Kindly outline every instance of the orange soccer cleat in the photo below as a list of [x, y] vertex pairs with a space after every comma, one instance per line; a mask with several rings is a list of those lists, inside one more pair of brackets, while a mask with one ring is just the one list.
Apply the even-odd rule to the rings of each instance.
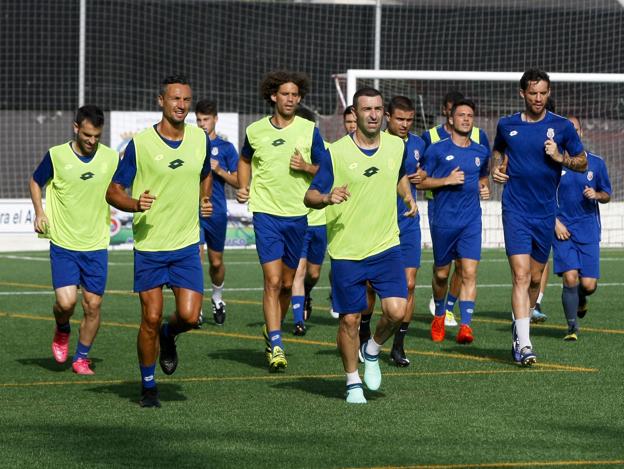
[[431, 326], [431, 337], [434, 342], [442, 342], [445, 337], [445, 315], [441, 316], [434, 316]]

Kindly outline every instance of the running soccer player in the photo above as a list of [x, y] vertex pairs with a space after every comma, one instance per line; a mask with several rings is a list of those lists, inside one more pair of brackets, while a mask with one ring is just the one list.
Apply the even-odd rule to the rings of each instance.
[[328, 243], [332, 267], [333, 309], [341, 314], [337, 340], [347, 378], [346, 402], [351, 403], [366, 403], [361, 380], [358, 373], [358, 328], [361, 312], [367, 308], [366, 285], [369, 281], [381, 299], [382, 314], [373, 337], [360, 347], [365, 359], [364, 381], [370, 390], [378, 390], [381, 384], [379, 357], [382, 345], [391, 337], [405, 316], [407, 289], [399, 241], [396, 193], [400, 194], [408, 209], [405, 216], [416, 216], [417, 210], [404, 169], [405, 143], [399, 138], [381, 131], [384, 113], [383, 99], [378, 89], [362, 88], [353, 97], [357, 122], [356, 131], [331, 144], [329, 154], [325, 154], [318, 172], [305, 196], [305, 204], [312, 208], [326, 208]]
[[461, 344], [469, 344], [474, 340], [471, 322], [475, 309], [477, 271], [481, 252], [482, 216], [479, 198], [486, 200], [490, 194], [488, 172], [489, 149], [471, 140], [476, 105], [471, 100], [463, 99], [455, 102], [450, 112], [451, 137], [433, 144], [427, 150], [424, 157], [424, 168], [429, 177], [417, 187], [433, 190], [434, 196], [431, 202], [433, 217], [430, 222], [434, 256], [434, 271], [432, 286], [436, 310], [431, 327], [431, 339], [439, 343], [445, 339], [445, 319], [446, 309], [445, 300], [452, 260], [461, 260], [459, 303], [461, 321], [456, 341]]
[[[460, 91], [452, 90], [447, 93], [444, 97], [441, 108], [441, 113], [445, 120], [443, 124], [431, 128], [422, 134], [423, 139], [427, 148], [432, 144], [444, 139], [450, 138], [452, 127], [450, 120], [452, 107], [458, 101], [464, 99], [464, 95]], [[456, 260], [446, 299], [446, 314], [445, 325], [451, 327], [458, 326], [453, 311], [462, 285], [461, 264], [461, 260]], [[489, 141], [487, 135], [483, 129], [473, 126], [470, 137], [475, 143], [480, 144], [489, 149]], [[429, 307], [431, 314], [435, 316], [435, 303], [432, 295]], [[430, 202], [428, 204], [428, 219], [430, 222], [433, 217], [433, 208]], [[426, 191], [425, 196], [430, 201], [433, 195], [430, 191]]]
[[241, 203], [249, 202], [249, 209], [252, 213], [257, 250], [264, 275], [263, 307], [265, 322], [263, 333], [266, 342], [265, 353], [271, 371], [286, 368], [287, 362], [282, 341], [281, 325], [289, 306], [294, 276], [298, 265], [307, 226], [307, 215], [309, 210], [303, 203], [304, 194], [318, 168], [318, 159], [325, 151], [323, 139], [313, 122], [296, 116], [296, 108], [309, 90], [308, 77], [300, 73], [280, 70], [271, 72], [264, 77], [260, 87], [262, 96], [273, 108], [273, 114], [262, 118], [247, 127], [245, 143], [242, 149], [238, 167], [239, 188], [237, 192], [237, 200]]
[[237, 170], [239, 157], [234, 145], [216, 134], [216, 126], [218, 119], [217, 104], [210, 100], [205, 99], [197, 102], [195, 110], [197, 125], [206, 132], [210, 140], [211, 152], [210, 157], [211, 169], [213, 180], [211, 200], [213, 210], [210, 217], [200, 217], [200, 250], [203, 258], [203, 245], [206, 244], [208, 249], [209, 270], [212, 286], [212, 296], [211, 301], [214, 321], [218, 325], [223, 325], [226, 318], [226, 305], [222, 297], [224, 285], [225, 271], [223, 257], [227, 228], [227, 206], [225, 192], [225, 183], [238, 189]]
[[[404, 340], [414, 313], [414, 296], [417, 272], [420, 266], [421, 246], [420, 216], [407, 217], [403, 214], [409, 210], [401, 197], [397, 196], [397, 206], [400, 246], [405, 271], [407, 287], [407, 301], [405, 315], [400, 326], [395, 333], [391, 351], [391, 358], [397, 367], [408, 367], [410, 363], [404, 351]], [[425, 144], [423, 140], [409, 131], [413, 125], [415, 113], [415, 107], [411, 99], [404, 96], [395, 96], [389, 102], [385, 116], [387, 121], [387, 132], [402, 139], [405, 143], [406, 149], [405, 169], [410, 183], [412, 198], [416, 200], [416, 185], [425, 180], [428, 174], [419, 167], [421, 157], [424, 153]], [[362, 314], [359, 333], [361, 343], [366, 342], [370, 337], [370, 320], [373, 312], [375, 301], [375, 294], [370, 285], [367, 290], [368, 306], [366, 312]]]
[[[110, 209], [104, 198], [106, 190], [119, 162], [118, 153], [99, 142], [104, 127], [104, 112], [94, 105], [85, 105], [78, 109], [73, 123], [74, 139], [69, 142], [50, 148], [34, 172], [29, 184], [31, 197], [35, 213], [34, 230], [50, 240], [50, 259], [55, 301], [53, 308], [56, 324], [52, 345], [53, 358], [59, 363], [64, 363], [67, 359], [71, 329], [69, 321], [74, 312], [77, 300], [77, 287], [82, 288], [82, 305], [84, 313], [80, 326], [78, 342], [72, 361], [72, 370], [79, 375], [94, 375], [88, 355], [100, 326], [101, 307], [107, 276], [108, 247], [110, 239]], [[46, 188], [46, 207], [44, 212], [42, 201], [42, 190]]]
[[537, 361], [530, 339], [530, 306], [536, 302], [541, 276], [553, 243], [556, 211], [556, 193], [561, 174], [562, 167], [580, 172], [586, 171], [587, 160], [582, 143], [570, 121], [546, 110], [545, 106], [550, 94], [550, 79], [547, 73], [537, 69], [529, 69], [522, 75], [520, 82], [520, 95], [525, 101], [525, 111], [499, 119], [492, 157], [492, 176], [494, 181], [505, 185], [502, 197], [502, 217], [506, 251], [512, 274], [512, 314], [515, 319], [512, 325], [512, 353], [514, 361], [528, 367]]
[[[134, 291], [139, 293], [142, 315], [137, 341], [137, 345], [142, 385], [140, 402], [141, 407], [161, 407], [155, 377], [155, 362], [160, 347], [159, 363], [163, 372], [168, 375], [174, 373], [178, 364], [176, 339], [198, 323], [203, 297], [203, 271], [199, 254], [199, 226], [198, 205], [202, 216], [210, 215], [212, 208], [209, 198], [211, 188], [210, 165], [210, 141], [206, 133], [198, 127], [185, 124], [185, 119], [191, 107], [192, 95], [191, 87], [186, 77], [174, 74], [163, 79], [158, 99], [162, 112], [162, 118], [158, 123], [136, 134], [126, 147], [125, 154], [108, 189], [106, 200], [117, 209], [134, 213], [133, 225], [134, 247]], [[172, 289], [175, 299], [175, 309], [167, 322], [161, 325], [163, 310], [163, 289], [165, 285]], [[132, 187], [131, 197], [124, 189]]]
[[343, 124], [345, 132], [348, 134], [354, 133], [357, 128], [357, 123], [353, 105], [348, 105], [345, 109], [343, 113]]
[[[562, 303], [568, 326], [568, 331], [564, 337], [565, 341], [577, 341], [579, 328], [576, 317], [583, 318], [587, 312], [587, 297], [595, 292], [600, 274], [600, 251], [599, 247], [601, 227], [600, 220], [599, 203], [604, 204], [610, 202], [611, 186], [605, 162], [597, 155], [587, 151], [588, 166], [585, 172], [562, 171], [557, 193], [558, 207], [553, 248], [554, 268], [555, 273], [563, 278]], [[582, 131], [580, 119], [576, 117], [569, 117], [581, 139]]]

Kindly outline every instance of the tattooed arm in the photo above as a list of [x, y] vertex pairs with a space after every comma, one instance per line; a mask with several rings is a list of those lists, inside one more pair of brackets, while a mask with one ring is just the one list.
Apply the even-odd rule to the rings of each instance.
[[557, 145], [551, 138], [545, 142], [545, 151], [553, 160], [574, 171], [579, 172], [584, 172], [587, 168], [587, 157], [584, 151], [572, 157], [566, 153], [562, 154], [558, 151]]

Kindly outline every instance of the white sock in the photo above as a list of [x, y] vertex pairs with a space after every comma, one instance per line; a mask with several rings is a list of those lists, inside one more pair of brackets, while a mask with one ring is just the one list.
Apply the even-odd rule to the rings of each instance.
[[223, 302], [222, 299], [222, 295], [224, 284], [224, 283], [219, 286], [212, 284], [212, 300], [217, 304]]
[[367, 343], [365, 351], [369, 355], [375, 356], [379, 354], [381, 350], [382, 345], [376, 343], [374, 339], [374, 338], [371, 337]]
[[516, 327], [516, 332], [518, 336], [520, 351], [525, 347], [532, 347], [530, 339], [530, 318], [526, 318], [516, 319], [515, 323]]
[[541, 302], [543, 298], [543, 294], [544, 293], [540, 292], [537, 298], [536, 304], [541, 304]]
[[357, 369], [353, 372], [346, 372], [346, 385], [348, 386], [352, 384], [356, 384], [362, 382]]

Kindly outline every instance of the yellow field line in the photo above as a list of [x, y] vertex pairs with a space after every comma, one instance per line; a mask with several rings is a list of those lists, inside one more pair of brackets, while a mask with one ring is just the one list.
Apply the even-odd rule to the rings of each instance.
[[[309, 380], [320, 379], [335, 379], [340, 380], [344, 379], [344, 374], [340, 373], [332, 374], [316, 374], [300, 375], [283, 373], [260, 376], [256, 375], [240, 376], [209, 376], [170, 378], [164, 377], [158, 379], [158, 382], [173, 383], [202, 382], [263, 381], [293, 381], [299, 379], [305, 379]], [[136, 384], [140, 381], [120, 380], [84, 380], [77, 378], [76, 380], [48, 381], [42, 381], [19, 383], [0, 383], [0, 388], [13, 388], [47, 386], [76, 385], [101, 385], [124, 384]], [[456, 375], [490, 375], [520, 373], [524, 371], [520, 369], [513, 370], [474, 370], [452, 371], [426, 372], [387, 372], [382, 375], [385, 377], [430, 377]], [[535, 372], [545, 373], [556, 372], [564, 372], [567, 370], [535, 370]]]
[[[456, 359], [481, 362], [493, 362], [508, 365], [509, 361], [494, 357], [482, 356], [477, 356], [465, 354], [446, 352], [442, 352], [420, 351], [408, 348], [407, 353], [424, 356]], [[264, 340], [260, 335], [251, 335], [238, 333], [216, 332], [204, 330], [194, 330], [190, 333], [196, 334], [256, 341]], [[533, 368], [544, 368], [559, 371], [582, 372], [598, 372], [599, 370], [595, 368], [591, 368], [559, 364], [541, 363], [537, 363]], [[0, 317], [5, 317], [53, 322], [54, 318], [50, 316], [39, 316], [27, 314], [6, 312], [0, 311]], [[284, 337], [282, 340], [287, 343], [322, 346], [335, 348], [337, 344], [330, 342], [305, 339], [296, 339]], [[101, 326], [129, 328], [130, 329], [138, 329], [138, 324], [123, 323], [108, 321], [102, 321]], [[80, 320], [71, 320], [72, 323], [79, 324]]]
[[444, 464], [422, 465], [396, 466], [382, 466], [366, 467], [366, 469], [470, 469], [493, 468], [511, 468], [534, 467], [549, 467], [572, 466], [618, 465], [624, 465], [624, 460], [571, 460], [567, 461], [535, 461], [513, 462], [480, 463], [466, 464]]

